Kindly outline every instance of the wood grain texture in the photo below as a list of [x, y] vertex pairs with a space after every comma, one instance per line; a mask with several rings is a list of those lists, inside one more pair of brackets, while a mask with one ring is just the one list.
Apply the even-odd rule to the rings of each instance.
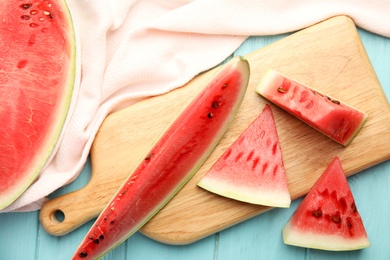
[[[293, 199], [300, 197], [306, 193], [335, 155], [339, 156], [348, 176], [388, 159], [390, 154], [390, 135], [388, 131], [390, 124], [390, 108], [353, 23], [349, 18], [340, 16], [333, 18], [296, 33], [246, 56], [251, 65], [251, 77], [244, 101], [233, 123], [218, 146], [198, 172], [172, 200], [172, 201], [141, 229], [142, 233], [158, 241], [173, 244], [184, 244], [193, 242], [271, 209], [267, 207], [248, 204], [224, 198], [198, 188], [196, 184], [222, 153], [261, 111], [267, 101], [256, 94], [254, 90], [263, 73], [269, 68], [273, 68], [361, 110], [366, 112], [369, 116], [365, 126], [350, 145], [344, 148], [278, 108], [273, 106], [275, 118], [280, 139], [290, 191]], [[214, 73], [215, 69], [199, 76], [181, 88], [164, 95], [151, 98], [114, 113], [107, 117], [99, 131], [91, 151], [92, 175], [90, 182], [82, 189], [49, 201], [41, 210], [40, 217], [42, 225], [49, 234], [62, 235], [76, 228], [90, 219], [97, 216], [122, 182], [149, 150], [155, 141], [194, 95], [198, 92], [205, 81]], [[66, 215], [63, 222], [56, 221], [53, 214], [58, 209]]]

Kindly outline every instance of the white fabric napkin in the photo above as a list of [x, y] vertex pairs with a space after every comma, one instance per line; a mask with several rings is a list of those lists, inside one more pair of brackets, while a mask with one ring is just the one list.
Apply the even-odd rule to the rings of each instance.
[[67, 120], [58, 144], [49, 162], [37, 181], [15, 202], [3, 211], [30, 211], [39, 209], [47, 195], [75, 179], [81, 171], [86, 161], [96, 133], [104, 118], [111, 112], [121, 107], [129, 105], [149, 96], [165, 93], [184, 84], [197, 74], [217, 65], [235, 51], [247, 37], [253, 35], [271, 35], [298, 30], [336, 15], [349, 15], [358, 26], [374, 33], [390, 38], [390, 1], [386, 0], [277, 0], [273, 1], [257, 0], [67, 0], [74, 21], [78, 42], [79, 62], [77, 82]]

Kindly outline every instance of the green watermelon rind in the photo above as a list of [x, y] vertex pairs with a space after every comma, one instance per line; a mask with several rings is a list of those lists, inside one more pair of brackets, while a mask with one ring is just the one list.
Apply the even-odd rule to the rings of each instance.
[[[4, 210], [14, 202], [32, 185], [46, 165], [55, 147], [63, 129], [64, 124], [66, 120], [70, 106], [74, 88], [76, 73], [76, 38], [74, 29], [72, 16], [67, 4], [65, 1], [61, 0], [59, 4], [66, 15], [68, 24], [65, 25], [68, 27], [67, 35], [70, 43], [69, 50], [71, 51], [69, 67], [69, 80], [64, 89], [64, 93], [62, 101], [63, 105], [56, 107], [60, 110], [57, 122], [54, 125], [53, 131], [50, 131], [53, 135], [46, 140], [46, 144], [42, 146], [42, 150], [44, 151], [41, 156], [37, 156], [37, 160], [31, 163], [33, 169], [30, 173], [25, 175], [15, 187], [14, 189], [8, 190], [8, 194], [2, 194], [2, 198], [0, 201], [0, 210]], [[61, 111], [66, 111], [62, 113]]]

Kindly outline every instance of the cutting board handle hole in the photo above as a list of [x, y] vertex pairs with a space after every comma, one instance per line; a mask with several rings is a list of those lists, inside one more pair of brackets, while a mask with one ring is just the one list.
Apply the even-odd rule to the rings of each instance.
[[58, 209], [56, 210], [52, 213], [51, 219], [53, 223], [57, 224], [62, 223], [65, 219], [65, 214], [62, 210]]

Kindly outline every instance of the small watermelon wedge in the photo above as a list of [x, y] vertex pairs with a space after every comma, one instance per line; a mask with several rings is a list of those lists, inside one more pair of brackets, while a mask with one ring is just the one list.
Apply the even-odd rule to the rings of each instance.
[[0, 7], [1, 18], [0, 29], [0, 126], [0, 210], [4, 209], [17, 199], [35, 180], [47, 162], [58, 140], [69, 109], [74, 86], [76, 67], [76, 42], [71, 14], [64, 0], [40, 0], [28, 1], [0, 0]]
[[262, 96], [288, 112], [330, 138], [344, 146], [349, 145], [363, 126], [367, 118], [367, 114], [356, 109], [344, 103], [314, 89], [282, 74], [274, 70], [269, 69], [264, 75], [256, 87], [256, 92]]
[[283, 238], [285, 244], [303, 247], [334, 251], [341, 251], [362, 249], [371, 246], [367, 234], [360, 215], [356, 206], [353, 196], [346, 178], [339, 158], [335, 157], [324, 172], [311, 189], [283, 229]]
[[215, 163], [207, 173], [202, 178], [197, 185], [202, 188], [211, 192], [233, 199], [249, 203], [277, 207], [289, 207], [291, 202], [291, 198], [289, 193], [279, 140], [272, 110], [270, 105], [266, 104], [262, 112], [224, 153]]

